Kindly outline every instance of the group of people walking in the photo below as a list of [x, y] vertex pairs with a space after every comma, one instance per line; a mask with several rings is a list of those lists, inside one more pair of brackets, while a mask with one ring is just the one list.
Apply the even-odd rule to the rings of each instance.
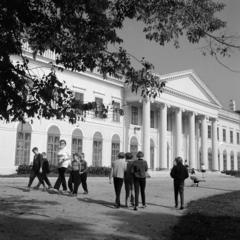
[[[118, 155], [118, 159], [112, 162], [111, 173], [109, 177], [109, 182], [111, 185], [113, 177], [113, 180], [116, 197], [115, 204], [115, 208], [120, 208], [121, 204], [120, 203], [120, 199], [121, 189], [124, 181], [126, 194], [125, 197], [125, 206], [128, 207], [133, 206], [136, 211], [138, 210], [139, 200], [139, 189], [141, 193], [142, 203], [142, 208], [146, 207], [145, 191], [146, 185], [146, 173], [148, 170], [148, 166], [147, 162], [143, 158], [145, 153], [139, 151], [136, 156], [138, 160], [132, 161], [133, 155], [129, 152], [125, 154], [121, 151]], [[134, 194], [132, 193], [134, 189]]]
[[[71, 169], [68, 181], [68, 187], [70, 191], [69, 196], [77, 196], [79, 186], [82, 183], [84, 194], [88, 194], [87, 181], [87, 164], [84, 153], [80, 154], [74, 152], [72, 160], [70, 151], [66, 146], [66, 141], [61, 139], [58, 153], [57, 151], [58, 167], [58, 178], [53, 188], [47, 176], [50, 171], [46, 153], [44, 151], [41, 155], [35, 146], [32, 150], [34, 154], [33, 165], [31, 170], [27, 189], [30, 191], [30, 188], [36, 176], [40, 182], [34, 188], [38, 189], [42, 183], [43, 187], [43, 192], [47, 190], [46, 184], [49, 190], [58, 193], [67, 193], [67, 187], [65, 175], [67, 168]], [[121, 190], [124, 182], [126, 195], [125, 196], [125, 206], [128, 207], [132, 206], [136, 212], [139, 206], [139, 191], [141, 194], [142, 204], [142, 208], [146, 208], [146, 203], [145, 192], [148, 167], [147, 161], [144, 160], [144, 153], [140, 151], [136, 154], [137, 160], [133, 160], [133, 154], [130, 152], [125, 153], [121, 152], [118, 155], [118, 159], [112, 162], [111, 171], [109, 178], [109, 183], [111, 184], [113, 178], [114, 187], [116, 196], [115, 203], [116, 208], [121, 208], [120, 198]], [[174, 180], [174, 189], [175, 207], [178, 208], [178, 193], [180, 196], [180, 209], [184, 209], [184, 182], [189, 176], [187, 167], [183, 165], [183, 161], [181, 157], [176, 157], [174, 166], [169, 174]], [[59, 190], [62, 184], [63, 190]], [[205, 169], [203, 169], [205, 173]]]
[[[71, 170], [68, 181], [68, 186], [70, 191], [69, 196], [74, 197], [72, 196], [77, 196], [78, 190], [81, 183], [84, 190], [84, 194], [88, 194], [87, 181], [87, 163], [85, 160], [85, 156], [83, 152], [80, 156], [77, 152], [73, 154], [73, 159], [71, 158], [71, 154], [70, 150], [66, 146], [66, 140], [60, 140], [60, 144], [59, 149], [57, 153], [58, 167], [58, 171], [59, 175], [55, 184], [53, 188], [47, 176], [48, 173], [50, 173], [49, 164], [46, 153], [39, 154], [38, 148], [34, 147], [32, 150], [34, 154], [34, 157], [28, 185], [27, 190], [30, 191], [30, 188], [36, 176], [40, 182], [33, 188], [38, 189], [42, 183], [43, 187], [43, 191], [47, 190], [45, 183], [48, 185], [48, 189], [59, 194], [60, 193], [67, 193], [67, 187], [65, 175], [67, 168], [70, 168]], [[61, 192], [59, 189], [62, 184], [63, 189]]]

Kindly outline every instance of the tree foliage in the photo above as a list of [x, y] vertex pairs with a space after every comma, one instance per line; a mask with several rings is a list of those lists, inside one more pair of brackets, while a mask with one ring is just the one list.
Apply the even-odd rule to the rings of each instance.
[[[215, 3], [210, 0], [87, 0], [10, 0], [0, 0], [0, 30], [1, 34], [0, 43], [0, 118], [7, 121], [24, 120], [24, 116], [31, 117], [35, 116], [48, 118], [55, 116], [62, 118], [73, 113], [72, 104], [73, 96], [71, 91], [57, 77], [58, 66], [74, 71], [82, 71], [98, 69], [105, 79], [108, 75], [116, 77], [122, 75], [126, 76], [126, 83], [132, 87], [132, 91], [136, 92], [140, 89], [142, 96], [156, 97], [163, 89], [166, 84], [153, 74], [154, 66], [143, 58], [141, 61], [143, 69], [137, 70], [132, 67], [130, 56], [125, 49], [121, 48], [114, 52], [108, 50], [109, 44], [120, 44], [124, 41], [117, 35], [116, 30], [121, 29], [125, 18], [136, 19], [145, 23], [144, 33], [147, 39], [155, 41], [161, 45], [171, 41], [178, 49], [180, 36], [185, 35], [190, 43], [198, 43], [200, 39], [209, 39], [219, 45], [214, 48], [212, 43], [207, 46], [214, 52], [226, 55], [231, 48], [240, 48], [229, 42], [233, 39], [227, 36], [213, 37], [212, 32], [226, 27], [226, 23], [216, 17], [216, 13], [224, 9], [224, 4]], [[51, 71], [47, 74], [40, 77], [33, 73], [29, 67], [29, 62], [23, 52], [22, 45], [27, 42], [33, 51], [33, 57], [43, 54], [47, 49], [56, 53], [56, 61], [51, 66]], [[16, 64], [11, 60], [12, 55], [20, 56], [22, 60]], [[53, 108], [51, 102], [54, 101], [58, 107]]]

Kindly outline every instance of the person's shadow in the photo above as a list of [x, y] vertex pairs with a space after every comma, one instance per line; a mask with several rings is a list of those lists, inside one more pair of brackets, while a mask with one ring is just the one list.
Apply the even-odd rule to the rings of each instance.
[[147, 203], [147, 205], [149, 205], [161, 207], [165, 208], [174, 209], [174, 207], [172, 206], [168, 206], [162, 205], [151, 203]]
[[18, 187], [8, 186], [8, 187], [16, 189], [21, 190], [24, 192], [29, 192], [29, 191], [26, 186], [25, 188], [23, 187]]
[[88, 198], [77, 198], [78, 201], [81, 201], [87, 203], [91, 203], [103, 205], [103, 206], [114, 209], [115, 207], [114, 203], [105, 201], [103, 200], [96, 200]]

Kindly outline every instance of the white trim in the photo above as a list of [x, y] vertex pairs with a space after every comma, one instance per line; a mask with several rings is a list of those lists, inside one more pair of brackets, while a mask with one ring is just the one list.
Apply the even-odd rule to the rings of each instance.
[[48, 135], [48, 131], [51, 126], [57, 126], [59, 128], [60, 132], [60, 136], [64, 134], [61, 133], [63, 132], [62, 129], [58, 123], [51, 122], [53, 123], [49, 123], [46, 128], [46, 132]]
[[118, 101], [122, 101], [122, 97], [112, 95], [111, 97], [112, 99], [116, 99]]
[[122, 143], [121, 135], [119, 133], [115, 132], [114, 131], [111, 135], [110, 141], [112, 142], [112, 139], [114, 135], [118, 135], [120, 140], [120, 143]]
[[84, 139], [85, 134], [82, 128], [78, 127], [73, 127], [75, 128], [72, 128], [70, 132], [70, 135], [72, 138], [74, 130], [79, 129], [82, 133]]
[[[32, 124], [29, 122], [24, 123], [27, 124], [28, 123], [31, 127], [31, 132], [33, 132], [35, 130], [33, 124]], [[18, 121], [14, 124], [14, 129], [17, 130], [19, 123], [22, 123]]]
[[129, 145], [130, 147], [131, 143], [131, 139], [132, 137], [136, 137], [138, 142], [138, 146], [141, 146], [141, 141], [138, 139], [140, 138], [137, 134], [131, 133], [129, 136], [129, 141], [128, 139]]
[[[73, 89], [77, 89], [79, 90], [77, 91], [84, 92], [84, 94], [87, 89], [86, 87], [74, 84], [72, 85]], [[73, 90], [73, 91], [74, 91], [75, 90]]]
[[98, 90], [93, 90], [94, 95], [99, 95], [103, 97], [104, 95], [105, 97], [105, 93]]
[[94, 140], [94, 135], [96, 132], [100, 132], [102, 135], [102, 140], [106, 140], [104, 135], [102, 131], [103, 130], [97, 129], [93, 131], [91, 139]]
[[[152, 138], [154, 145], [154, 147], [158, 147], [157, 142], [154, 136], [151, 135], [150, 138], [150, 142]], [[151, 146], [151, 143], [150, 144]]]

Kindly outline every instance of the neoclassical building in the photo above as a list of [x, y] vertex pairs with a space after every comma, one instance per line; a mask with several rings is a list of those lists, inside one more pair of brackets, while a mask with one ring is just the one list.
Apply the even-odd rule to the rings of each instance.
[[[202, 162], [209, 171], [240, 170], [240, 116], [235, 110], [234, 101], [231, 102], [232, 106], [230, 110], [225, 110], [220, 102], [199, 76], [192, 70], [188, 70], [164, 75], [160, 75], [160, 79], [166, 81], [166, 86], [163, 93], [155, 99], [144, 99], [138, 94], [133, 94], [130, 88], [125, 87], [124, 79], [116, 79], [112, 78], [104, 79], [97, 71], [91, 72], [77, 73], [66, 70], [58, 73], [59, 79], [65, 80], [67, 84], [75, 93], [76, 97], [86, 103], [91, 102], [102, 103], [109, 106], [108, 117], [104, 120], [94, 111], [84, 111], [84, 122], [80, 119], [74, 124], [70, 124], [67, 119], [63, 121], [55, 119], [48, 120], [44, 119], [28, 119], [26, 124], [16, 122], [10, 123], [0, 121], [0, 174], [14, 173], [19, 164], [29, 164], [33, 158], [32, 147], [38, 147], [41, 152], [46, 152], [49, 160], [56, 165], [56, 153], [58, 149], [60, 139], [65, 139], [72, 152], [84, 152], [89, 165], [98, 166], [111, 166], [111, 161], [115, 160], [119, 151], [131, 151], [134, 155], [140, 150], [144, 152], [147, 161], [151, 170], [156, 171], [168, 170], [172, 167], [174, 158], [180, 156], [188, 161], [191, 168], [199, 169]], [[25, 45], [25, 54], [29, 59], [33, 71], [49, 72], [49, 62], [55, 60], [55, 55], [48, 51], [42, 56], [38, 56], [33, 61], [31, 50]], [[124, 116], [119, 115], [118, 108], [124, 109]], [[20, 60], [17, 56], [13, 56], [13, 61]]]

